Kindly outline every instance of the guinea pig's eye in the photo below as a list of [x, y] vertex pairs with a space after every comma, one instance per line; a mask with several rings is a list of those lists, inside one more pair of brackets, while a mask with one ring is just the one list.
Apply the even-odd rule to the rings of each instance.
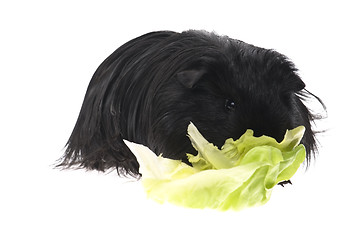
[[235, 107], [235, 103], [234, 101], [230, 99], [226, 99], [225, 102], [225, 109], [228, 111], [234, 111]]

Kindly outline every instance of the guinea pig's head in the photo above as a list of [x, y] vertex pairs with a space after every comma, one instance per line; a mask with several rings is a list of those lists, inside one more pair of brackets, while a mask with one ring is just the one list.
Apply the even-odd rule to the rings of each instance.
[[207, 140], [219, 147], [223, 145], [226, 139], [230, 138], [237, 139], [248, 129], [253, 129], [255, 136], [268, 135], [281, 142], [287, 129], [292, 129], [298, 126], [302, 125], [307, 129], [301, 143], [305, 145], [309, 161], [310, 154], [316, 149], [315, 135], [311, 125], [315, 118], [304, 104], [303, 99], [308, 96], [314, 96], [305, 90], [305, 84], [298, 75], [294, 64], [284, 56], [274, 51], [260, 48], [238, 41], [233, 47], [224, 52], [208, 50], [205, 55], [188, 64], [188, 66], [174, 74], [171, 79], [160, 91], [157, 96], [154, 109], [152, 128], [154, 132], [150, 145], [157, 153], [161, 153], [167, 157], [186, 160], [186, 153], [196, 153], [186, 135], [187, 127], [191, 120]]

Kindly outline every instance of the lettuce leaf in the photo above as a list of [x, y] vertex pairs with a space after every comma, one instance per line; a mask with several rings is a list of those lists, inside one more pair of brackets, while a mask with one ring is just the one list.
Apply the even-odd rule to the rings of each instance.
[[267, 136], [253, 137], [253, 130], [247, 130], [238, 140], [228, 139], [220, 150], [204, 138], [192, 122], [188, 127], [188, 135], [194, 147], [199, 153], [195, 156], [187, 154], [191, 167], [179, 160], [174, 160], [158, 156], [145, 146], [125, 141], [135, 155], [140, 165], [140, 172], [142, 176], [142, 182], [148, 197], [160, 203], [167, 202], [191, 208], [209, 208], [221, 210], [232, 209], [236, 210], [265, 204], [270, 198], [272, 189], [277, 183], [290, 179], [296, 172], [305, 158], [306, 154], [304, 146], [300, 142], [306, 129], [302, 126], [287, 131], [282, 142], [278, 143], [275, 139]]

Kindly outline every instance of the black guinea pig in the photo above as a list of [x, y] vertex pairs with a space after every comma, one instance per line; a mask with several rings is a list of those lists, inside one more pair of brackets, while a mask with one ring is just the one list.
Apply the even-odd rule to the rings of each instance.
[[168, 31], [151, 32], [127, 42], [110, 55], [98, 68], [92, 78], [87, 90], [79, 116], [74, 129], [67, 143], [65, 154], [60, 160], [59, 166], [66, 168], [75, 167], [104, 171], [115, 167], [119, 174], [139, 176], [139, 165], [135, 157], [122, 140], [124, 139], [145, 145], [157, 154], [174, 159], [181, 159], [187, 163], [186, 153], [196, 153], [185, 133], [191, 120], [207, 140], [221, 148], [227, 138], [237, 139], [248, 129], [254, 130], [255, 136], [267, 135], [281, 141], [287, 129], [292, 129], [302, 124], [306, 129], [302, 142], [306, 147], [308, 164], [311, 155], [316, 149], [315, 133], [311, 126], [316, 117], [304, 104], [305, 98], [314, 97], [323, 104], [318, 97], [305, 90], [305, 85], [298, 75], [294, 64], [283, 55], [275, 51], [261, 48], [227, 37], [203, 31], [190, 30], [180, 33]]

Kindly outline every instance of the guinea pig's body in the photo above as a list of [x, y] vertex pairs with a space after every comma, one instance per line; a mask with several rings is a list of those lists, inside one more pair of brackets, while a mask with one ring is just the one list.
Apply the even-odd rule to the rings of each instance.
[[311, 125], [314, 117], [301, 100], [306, 96], [314, 96], [304, 89], [305, 85], [297, 74], [294, 65], [284, 56], [274, 51], [256, 47], [234, 39], [202, 31], [188, 31], [180, 33], [162, 31], [149, 33], [132, 40], [123, 45], [113, 53], [99, 66], [90, 83], [75, 127], [68, 141], [65, 154], [60, 165], [66, 167], [75, 166], [104, 171], [110, 168], [115, 168], [122, 174], [139, 175], [139, 166], [137, 160], [124, 143], [124, 139], [145, 145], [155, 152], [169, 158], [186, 160], [186, 153], [195, 153], [186, 135], [187, 126], [192, 121], [207, 140], [221, 147], [227, 138], [238, 138], [248, 129], [253, 129], [256, 135], [269, 135], [281, 141], [286, 130], [302, 125], [307, 129], [302, 141], [309, 155], [316, 147], [314, 135]]

